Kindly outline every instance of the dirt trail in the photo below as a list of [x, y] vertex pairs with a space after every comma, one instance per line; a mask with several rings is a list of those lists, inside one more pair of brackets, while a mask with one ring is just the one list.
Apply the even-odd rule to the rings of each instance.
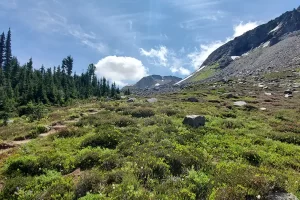
[[[50, 130], [47, 132], [39, 135], [38, 137], [39, 137], [43, 138], [54, 134], [63, 129], [67, 128], [67, 125], [64, 124], [70, 124], [74, 123], [79, 122], [80, 118], [76, 118], [72, 120], [67, 120], [62, 122], [62, 123], [55, 124], [51, 126], [50, 125]], [[25, 139], [27, 140], [13, 141], [4, 141], [1, 143], [0, 144], [0, 155], [9, 151], [12, 150], [12, 149], [35, 140], [36, 139]], [[92, 109], [91, 109], [86, 113], [84, 114], [89, 115], [94, 115], [100, 112], [100, 111]]]

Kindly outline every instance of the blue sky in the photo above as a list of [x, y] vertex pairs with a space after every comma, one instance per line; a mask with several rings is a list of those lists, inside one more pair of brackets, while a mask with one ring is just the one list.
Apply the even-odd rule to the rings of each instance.
[[120, 85], [131, 84], [148, 74], [173, 75], [184, 77], [193, 72], [213, 50], [227, 41], [249, 30], [278, 16], [284, 12], [299, 7], [299, 0], [254, 0], [250, 1], [232, 0], [0, 0], [0, 30], [6, 31], [10, 26], [12, 30], [12, 43], [13, 53], [23, 65], [32, 56], [35, 68], [39, 68], [43, 63], [47, 68], [59, 65], [64, 57], [70, 55], [74, 56], [74, 72], [79, 73], [84, 71], [91, 62], [97, 65], [97, 74], [116, 81]]

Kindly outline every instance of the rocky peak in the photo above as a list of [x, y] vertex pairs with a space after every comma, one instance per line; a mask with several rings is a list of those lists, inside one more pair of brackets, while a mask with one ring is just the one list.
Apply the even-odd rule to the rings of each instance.
[[254, 29], [247, 32], [241, 36], [235, 38], [222, 46], [213, 52], [204, 62], [202, 66], [210, 66], [215, 63], [219, 63], [221, 68], [228, 66], [233, 60], [230, 58], [233, 56], [240, 56], [255, 48], [256, 48], [265, 43], [269, 41], [271, 46], [279, 42], [281, 37], [287, 34], [295, 31], [300, 30], [300, 7], [296, 10], [290, 11], [283, 14], [279, 17], [273, 20], [272, 20], [265, 24], [259, 26]]

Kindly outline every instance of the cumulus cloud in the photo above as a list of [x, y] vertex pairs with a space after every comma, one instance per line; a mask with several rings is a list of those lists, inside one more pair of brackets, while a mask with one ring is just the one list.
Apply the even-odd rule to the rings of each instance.
[[141, 61], [135, 58], [129, 57], [108, 56], [98, 61], [100, 62], [96, 63], [98, 64], [95, 64], [96, 68], [96, 73], [98, 77], [102, 77], [103, 76], [109, 79], [114, 81], [120, 86], [124, 86], [128, 84], [127, 81], [136, 81], [142, 78], [147, 75], [147, 68], [143, 65]]
[[233, 36], [234, 38], [242, 35], [246, 32], [255, 28], [260, 24], [257, 22], [249, 22], [244, 24], [243, 22], [239, 22], [241, 23], [235, 26], [234, 27], [234, 34]]
[[[191, 72], [187, 69], [183, 67], [184, 65], [183, 60], [178, 58], [173, 50], [168, 50], [167, 47], [163, 46], [161, 46], [157, 49], [152, 49], [148, 51], [147, 51], [142, 48], [140, 48], [140, 54], [143, 56], [145, 56], [152, 59], [150, 62], [155, 65], [158, 66], [168, 67], [172, 73], [177, 73], [183, 75], [189, 75]], [[184, 48], [180, 50], [180, 54], [181, 53], [185, 51]]]
[[224, 44], [224, 42], [220, 41], [215, 41], [207, 45], [200, 45], [200, 50], [196, 49], [196, 51], [189, 54], [188, 53], [188, 57], [191, 61], [191, 65], [196, 69], [198, 69], [209, 55], [215, 50]]
[[170, 68], [171, 72], [174, 73], [178, 73], [182, 75], [189, 75], [191, 72], [187, 69], [183, 67], [183, 62], [182, 60], [175, 57], [172, 57], [172, 64]]
[[234, 32], [233, 36], [232, 36], [228, 38], [224, 41], [214, 41], [210, 43], [205, 45], [203, 44], [200, 45], [200, 49], [197, 49], [193, 52], [189, 54], [188, 55], [188, 59], [189, 57], [192, 66], [196, 69], [198, 69], [211, 53], [224, 44], [228, 42], [236, 37], [243, 35], [244, 33], [257, 27], [260, 24], [257, 22], [250, 22], [246, 23], [240, 22], [240, 24], [234, 26], [233, 28]]
[[152, 49], [149, 51], [147, 51], [142, 48], [140, 48], [140, 54], [147, 57], [152, 58], [153, 58], [154, 63], [151, 64], [160, 65], [166, 67], [168, 66], [168, 58], [167, 60], [168, 53], [168, 49], [164, 46], [160, 46], [160, 48], [158, 49]]

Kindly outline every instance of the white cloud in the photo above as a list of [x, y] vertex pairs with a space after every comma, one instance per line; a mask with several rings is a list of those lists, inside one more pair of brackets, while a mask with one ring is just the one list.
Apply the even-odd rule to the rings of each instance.
[[198, 69], [210, 54], [215, 50], [224, 44], [224, 42], [219, 41], [215, 41], [207, 45], [200, 45], [200, 50], [196, 49], [196, 51], [192, 53], [188, 54], [188, 59], [189, 57], [191, 61], [191, 65], [195, 68], [193, 69]]
[[152, 58], [153, 58], [154, 63], [152, 64], [159, 65], [166, 67], [168, 66], [168, 60], [167, 58], [168, 54], [168, 50], [165, 46], [161, 46], [160, 48], [156, 50], [157, 49], [152, 49], [149, 51], [147, 51], [142, 48], [140, 48], [140, 54], [147, 57]]
[[228, 42], [236, 37], [243, 35], [246, 32], [255, 28], [259, 25], [259, 22], [250, 22], [246, 23], [240, 22], [240, 24], [234, 26], [233, 28], [234, 32], [233, 36], [228, 38], [224, 41], [214, 41], [210, 43], [205, 45], [203, 44], [200, 45], [200, 49], [197, 49], [193, 52], [189, 54], [188, 55], [189, 60], [190, 58], [191, 64], [195, 69], [198, 69], [211, 53], [224, 44]]
[[189, 75], [191, 72], [187, 69], [183, 67], [183, 62], [182, 60], [177, 58], [174, 55], [172, 58], [172, 64], [170, 68], [171, 72], [174, 73], [178, 73], [182, 75]]
[[233, 36], [234, 38], [242, 35], [246, 32], [255, 28], [260, 24], [257, 22], [250, 22], [243, 24], [243, 22], [239, 22], [241, 23], [235, 26], [234, 27], [234, 34]]
[[127, 85], [127, 81], [136, 81], [142, 78], [147, 75], [147, 70], [140, 60], [135, 59], [137, 58], [127, 57], [109, 56], [102, 59], [96, 64], [95, 63], [96, 69], [96, 73], [98, 77], [102, 77], [103, 76], [107, 78], [112, 81], [115, 81], [119, 86], [123, 86]]

